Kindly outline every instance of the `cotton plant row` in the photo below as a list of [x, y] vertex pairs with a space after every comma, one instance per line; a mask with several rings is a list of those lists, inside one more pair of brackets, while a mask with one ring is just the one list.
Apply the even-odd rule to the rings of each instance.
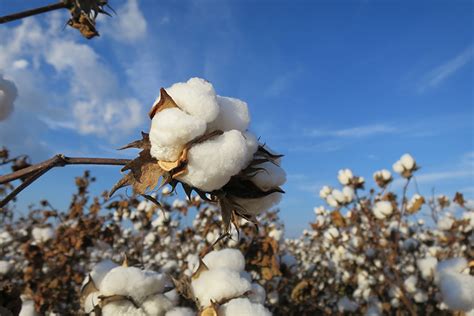
[[231, 221], [235, 224], [237, 217], [243, 217], [256, 223], [256, 216], [277, 204], [281, 198], [283, 191], [280, 187], [286, 180], [286, 174], [280, 165], [282, 156], [274, 153], [264, 144], [259, 143], [255, 135], [248, 130], [250, 119], [247, 104], [241, 100], [217, 95], [211, 83], [199, 78], [191, 78], [187, 82], [177, 83], [166, 89], [162, 89], [150, 112], [151, 124], [149, 134], [142, 133], [142, 139], [123, 148], [138, 148], [142, 150], [137, 158], [125, 166], [122, 171], [131, 170], [111, 189], [111, 194], [121, 187], [131, 185], [137, 194], [147, 194], [158, 186], [161, 178], [161, 185], [170, 184], [173, 188], [180, 183], [188, 196], [194, 191], [203, 198], [218, 204], [223, 215], [225, 231], [229, 231]]
[[[343, 169], [337, 174], [341, 189], [326, 186], [321, 189], [320, 195], [327, 205], [315, 208], [316, 218], [311, 231], [305, 231], [301, 238], [287, 241], [287, 246], [298, 259], [298, 277], [302, 279], [294, 289], [293, 296], [308, 305], [306, 309], [328, 313], [343, 312], [371, 315], [380, 315], [397, 311], [413, 314], [438, 313], [444, 311], [474, 313], [474, 276], [470, 274], [474, 263], [474, 213], [471, 205], [458, 193], [452, 200], [443, 195], [433, 198], [426, 198], [419, 194], [399, 197], [389, 190], [394, 175], [387, 169], [374, 172], [373, 177], [379, 189], [374, 189], [367, 196], [363, 191], [364, 178], [356, 176], [348, 169]], [[406, 153], [393, 166], [393, 171], [409, 182], [419, 168], [414, 158]], [[423, 210], [431, 212], [433, 224], [427, 224], [413, 215]], [[463, 214], [456, 216], [451, 211], [456, 207]]]

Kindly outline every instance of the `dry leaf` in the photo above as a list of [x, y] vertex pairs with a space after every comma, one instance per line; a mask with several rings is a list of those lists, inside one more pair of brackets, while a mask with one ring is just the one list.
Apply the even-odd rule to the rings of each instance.
[[169, 108], [179, 108], [178, 106], [173, 99], [169, 95], [164, 88], [160, 88], [160, 97], [158, 102], [153, 105], [151, 111], [150, 109], [149, 116], [151, 120], [154, 117], [156, 113]]

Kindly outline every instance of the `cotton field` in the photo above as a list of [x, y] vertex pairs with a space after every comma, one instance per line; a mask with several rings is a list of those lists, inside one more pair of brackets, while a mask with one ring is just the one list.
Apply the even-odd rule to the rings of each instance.
[[[461, 194], [451, 197], [441, 195], [432, 197], [412, 196], [398, 196], [390, 190], [390, 184], [396, 176], [386, 169], [374, 172], [373, 176], [379, 188], [364, 189], [364, 178], [347, 168], [338, 172], [339, 188], [323, 187], [320, 193], [322, 205], [314, 208], [314, 216], [300, 238], [290, 239], [284, 237], [284, 225], [275, 211], [267, 211], [258, 217], [258, 231], [252, 222], [242, 218], [237, 219], [239, 230], [232, 226], [228, 237], [223, 238], [225, 230], [219, 206], [194, 194], [190, 199], [181, 199], [167, 186], [153, 196], [160, 204], [135, 196], [118, 195], [109, 200], [88, 195], [88, 186], [95, 180], [87, 173], [76, 179], [77, 192], [72, 198], [69, 210], [62, 212], [52, 209], [45, 200], [26, 217], [17, 219], [8, 212], [1, 213], [6, 223], [0, 234], [1, 253], [2, 309], [22, 315], [60, 315], [79, 312], [95, 315], [280, 315], [348, 314], [381, 315], [392, 313], [418, 315], [429, 314], [474, 313], [474, 278], [473, 274], [474, 216], [471, 202], [464, 200]], [[418, 173], [414, 158], [407, 154], [394, 164], [393, 170], [408, 182]], [[416, 216], [420, 211], [430, 215], [426, 220]], [[183, 222], [192, 215], [195, 219], [188, 225]]]

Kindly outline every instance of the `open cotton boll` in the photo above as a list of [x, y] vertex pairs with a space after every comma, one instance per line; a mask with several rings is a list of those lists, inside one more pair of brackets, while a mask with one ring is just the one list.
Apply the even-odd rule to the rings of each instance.
[[34, 301], [29, 299], [24, 299], [22, 296], [22, 306], [20, 311], [19, 316], [35, 316], [40, 315], [36, 312], [35, 308], [35, 305]]
[[204, 134], [206, 127], [206, 122], [198, 117], [192, 116], [184, 112], [177, 108], [168, 108], [159, 112], [153, 117], [149, 136], [152, 146], [156, 144], [160, 146], [169, 146], [184, 145], [190, 141]]
[[201, 307], [205, 307], [211, 305], [211, 300], [216, 302], [221, 300], [240, 296], [251, 290], [251, 285], [249, 281], [244, 278], [242, 278], [239, 272], [233, 270], [220, 268], [202, 272], [199, 276], [199, 278], [192, 281], [191, 286], [194, 295], [199, 301]]
[[136, 308], [133, 303], [127, 300], [122, 300], [113, 302], [107, 304], [103, 307], [101, 311], [103, 316], [144, 316], [149, 315], [141, 308]]
[[376, 218], [380, 219], [384, 219], [392, 214], [393, 210], [393, 207], [390, 201], [380, 201], [375, 203], [372, 210]]
[[449, 270], [440, 274], [439, 285], [444, 303], [446, 303], [450, 309], [454, 310], [469, 311], [474, 308], [474, 276], [450, 271]]
[[17, 97], [18, 93], [17, 89], [14, 83], [11, 81], [4, 79], [0, 73], [0, 121], [2, 121], [9, 117], [13, 111], [14, 107], [14, 102]]
[[439, 219], [437, 225], [439, 230], [450, 230], [452, 227], [454, 223], [454, 219], [448, 216], [442, 217], [444, 218]]
[[340, 169], [338, 173], [338, 179], [340, 183], [344, 185], [348, 185], [353, 177], [353, 174], [351, 170], [349, 169]]
[[257, 215], [270, 209], [276, 205], [281, 201], [283, 194], [278, 192], [275, 192], [261, 198], [251, 199], [236, 198], [233, 200], [246, 210], [249, 215]]
[[219, 106], [216, 94], [212, 84], [205, 80], [200, 78], [191, 78], [185, 83], [177, 83], [165, 90], [172, 98], [179, 107], [189, 114], [200, 118], [209, 123], [217, 118], [219, 111]]
[[32, 235], [33, 239], [37, 242], [45, 242], [53, 238], [54, 236], [54, 230], [50, 227], [34, 227], [32, 230]]
[[164, 275], [151, 271], [139, 269], [135, 267], [126, 267], [120, 266], [112, 269], [103, 279], [99, 289], [102, 295], [108, 296], [111, 295], [121, 295], [133, 297], [137, 302], [141, 302], [146, 297], [154, 293], [158, 293], [163, 291], [167, 279]]
[[193, 186], [207, 192], [219, 189], [227, 183], [232, 176], [240, 172], [244, 167], [248, 165], [253, 154], [248, 151], [246, 140], [240, 131], [232, 130], [201, 143], [195, 145], [188, 151], [188, 159], [187, 172], [177, 179]]
[[243, 271], [245, 267], [245, 261], [244, 257], [241, 252], [237, 249], [225, 248], [225, 249], [209, 252], [202, 260], [210, 270], [215, 269], [221, 268], [225, 268], [233, 270], [239, 272]]
[[250, 122], [250, 118], [247, 103], [238, 99], [227, 97], [217, 96], [217, 100], [220, 108], [219, 113], [215, 120], [210, 123], [209, 122], [208, 131], [220, 130], [224, 131], [235, 130], [243, 131], [247, 130], [248, 126]]
[[253, 303], [247, 298], [238, 298], [232, 300], [221, 306], [218, 311], [218, 315], [223, 316], [240, 316], [244, 315], [261, 316], [270, 316], [271, 312], [262, 305], [261, 304]]
[[400, 161], [403, 167], [407, 170], [412, 170], [415, 166], [415, 161], [411, 155], [409, 154], [404, 154], [400, 159]]
[[417, 261], [417, 265], [419, 270], [420, 270], [422, 278], [426, 280], [431, 280], [433, 277], [436, 270], [436, 267], [438, 262], [437, 258], [433, 257], [425, 257], [427, 258], [419, 259]]
[[13, 267], [11, 263], [7, 261], [3, 260], [0, 260], [0, 275], [4, 275], [8, 274], [11, 271]]
[[94, 266], [94, 267], [90, 273], [90, 277], [91, 276], [94, 283], [97, 288], [100, 288], [102, 282], [107, 273], [114, 268], [119, 266], [110, 260], [103, 260]]
[[165, 315], [166, 316], [195, 316], [196, 314], [192, 309], [185, 307], [175, 307], [167, 312]]
[[271, 162], [266, 162], [256, 167], [265, 169], [257, 172], [250, 180], [257, 185], [261, 189], [264, 191], [267, 191], [273, 188], [278, 187], [282, 185], [286, 182], [286, 174], [284, 170], [279, 166]]

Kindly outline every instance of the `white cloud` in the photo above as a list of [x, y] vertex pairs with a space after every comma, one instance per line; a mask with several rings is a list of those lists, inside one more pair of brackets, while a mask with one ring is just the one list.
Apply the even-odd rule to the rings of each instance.
[[4, 78], [0, 72], [0, 121], [7, 119], [13, 111], [14, 106], [14, 102], [17, 96], [17, 89], [15, 84], [11, 81]]
[[471, 46], [462, 52], [452, 59], [437, 67], [425, 75], [418, 87], [419, 92], [423, 92], [428, 89], [436, 87], [452, 75], [470, 62], [474, 56], [474, 46]]
[[147, 23], [142, 12], [139, 7], [138, 0], [128, 0], [124, 5], [117, 9], [117, 15], [112, 18], [107, 20], [106, 24], [110, 24], [101, 28], [104, 34], [110, 36], [116, 40], [123, 43], [133, 43], [146, 37], [147, 29]]
[[[24, 19], [18, 26], [0, 29], [0, 70], [12, 78], [17, 85], [20, 96], [16, 102], [19, 116], [15, 119], [21, 121], [20, 117], [35, 116], [38, 127], [37, 134], [46, 127], [53, 128], [69, 128], [80, 134], [91, 134], [112, 140], [128, 134], [142, 124], [146, 116], [146, 110], [130, 92], [132, 90], [127, 82], [119, 82], [119, 78], [115, 73], [126, 70], [118, 67], [112, 71], [111, 67], [94, 49], [92, 43], [82, 44], [76, 32], [61, 31], [62, 25], [67, 18], [65, 14], [50, 14], [47, 25], [40, 24], [36, 18]], [[126, 4], [135, 10], [133, 0]], [[7, 139], [5, 145], [15, 142]], [[2, 132], [6, 127], [0, 126]]]
[[381, 124], [375, 124], [371, 125], [359, 126], [350, 128], [334, 130], [322, 129], [313, 129], [307, 133], [308, 136], [317, 137], [329, 137], [352, 138], [368, 137], [376, 135], [391, 133], [396, 133], [397, 129], [389, 125]]

